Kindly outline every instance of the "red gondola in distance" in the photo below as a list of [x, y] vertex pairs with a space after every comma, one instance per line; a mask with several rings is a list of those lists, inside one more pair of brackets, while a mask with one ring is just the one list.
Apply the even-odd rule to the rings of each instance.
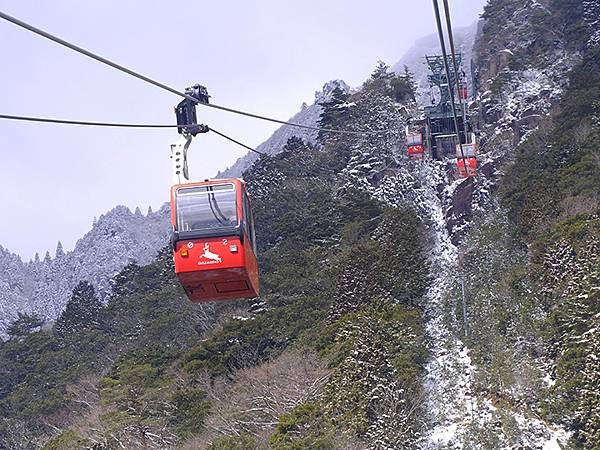
[[191, 302], [252, 298], [259, 295], [258, 269], [253, 219], [249, 199], [244, 182], [240, 179], [217, 179], [198, 182], [175, 184], [171, 189], [171, 216], [173, 228], [173, 254], [176, 274]]
[[459, 177], [464, 178], [474, 177], [477, 176], [477, 169], [478, 165], [477, 158], [477, 147], [475, 141], [474, 135], [472, 135], [470, 143], [462, 144], [462, 146], [457, 144], [456, 146], [457, 166]]
[[467, 83], [463, 81], [463, 82], [460, 83], [459, 92], [458, 90], [459, 98], [460, 100], [464, 101], [468, 100], [468, 88]]
[[425, 150], [423, 143], [423, 137], [422, 132], [411, 133], [407, 132], [406, 136], [407, 142], [407, 152], [409, 157], [414, 158], [422, 158], [424, 154]]

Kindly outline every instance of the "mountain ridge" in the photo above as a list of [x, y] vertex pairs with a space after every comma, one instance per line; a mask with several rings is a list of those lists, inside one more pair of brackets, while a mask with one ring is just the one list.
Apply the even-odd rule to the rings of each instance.
[[[329, 100], [334, 90], [338, 88], [347, 93], [350, 92], [350, 87], [342, 80], [331, 80], [323, 85], [322, 90], [315, 93], [315, 100], [313, 104], [309, 105], [303, 104], [300, 111], [290, 118], [289, 122], [311, 127], [317, 127], [320, 115], [322, 111], [320, 104]], [[280, 151], [289, 139], [294, 136], [298, 138], [314, 144], [318, 133], [318, 131], [289, 126], [282, 126], [275, 131], [269, 138], [258, 146], [256, 150], [267, 155], [272, 155]], [[241, 177], [242, 173], [260, 156], [254, 152], [250, 152], [240, 158], [230, 167], [218, 173], [215, 178], [234, 178]]]
[[149, 264], [168, 241], [170, 219], [168, 206], [164, 205], [156, 212], [149, 211], [145, 217], [137, 208], [134, 213], [124, 206], [117, 206], [96, 220], [89, 231], [77, 241], [72, 251], [58, 254], [53, 258], [48, 253], [44, 259], [35, 259], [25, 263], [16, 255], [0, 248], [0, 266], [5, 268], [0, 274], [0, 309], [3, 313], [0, 319], [0, 336], [6, 337], [6, 329], [11, 322], [17, 319], [19, 313], [35, 315], [47, 322], [55, 320], [61, 313], [74, 287], [81, 281], [88, 281], [94, 286], [102, 300], [106, 299], [111, 291], [111, 279], [129, 263]]

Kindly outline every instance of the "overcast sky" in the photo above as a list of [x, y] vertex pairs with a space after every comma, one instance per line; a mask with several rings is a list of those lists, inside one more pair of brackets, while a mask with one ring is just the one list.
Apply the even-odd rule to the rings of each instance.
[[[359, 86], [370, 74], [378, 59], [393, 65], [417, 38], [435, 31], [431, 2], [410, 0], [295, 0], [241, 0], [200, 2], [180, 1], [82, 1], [78, 0], [28, 1], [0, 0], [0, 10], [179, 89], [198, 82], [208, 87], [212, 102], [288, 120], [304, 102], [313, 103], [314, 93], [329, 79], [340, 78], [352, 86]], [[177, 138], [176, 130], [144, 130], [106, 129], [0, 121], [0, 203], [3, 209], [0, 224], [0, 244], [28, 260], [36, 253], [54, 252], [58, 240], [70, 251], [78, 238], [90, 229], [93, 218], [120, 204], [154, 210], [167, 201], [170, 178], [169, 144]], [[179, 98], [0, 20], [0, 113], [98, 121], [173, 123], [173, 108]], [[193, 179], [209, 178], [244, 154], [243, 149], [209, 134], [196, 137], [190, 151], [190, 172]], [[199, 120], [252, 146], [262, 143], [276, 129], [277, 125], [199, 107]], [[481, 13], [486, 0], [452, 0], [454, 26], [471, 24]]]

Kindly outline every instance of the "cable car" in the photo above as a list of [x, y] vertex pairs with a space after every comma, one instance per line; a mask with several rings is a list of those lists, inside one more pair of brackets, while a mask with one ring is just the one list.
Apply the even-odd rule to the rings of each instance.
[[457, 162], [458, 173], [461, 178], [468, 178], [477, 176], [477, 158], [464, 158], [466, 159], [459, 158]]
[[422, 158], [424, 154], [423, 136], [421, 132], [413, 133], [408, 133], [408, 131], [406, 135], [407, 143], [407, 148], [408, 156], [412, 158]]
[[256, 243], [251, 205], [244, 181], [240, 179], [216, 179], [190, 183], [188, 174], [187, 153], [193, 137], [210, 130], [207, 126], [198, 124], [195, 111], [196, 103], [209, 103], [209, 96], [205, 87], [197, 84], [185, 90], [187, 96], [175, 109], [180, 137], [171, 147], [172, 171], [173, 183], [170, 196], [173, 257], [176, 275], [190, 300], [197, 303], [215, 300], [253, 298], [259, 296], [259, 285]]
[[176, 274], [191, 302], [251, 298], [258, 296], [259, 292], [258, 269], [254, 228], [249, 198], [243, 181], [239, 179], [218, 179], [173, 185], [171, 191], [171, 216], [173, 228], [173, 255]]
[[456, 149], [457, 163], [458, 173], [461, 178], [467, 178], [477, 176], [477, 150], [474, 136], [471, 136], [471, 143], [462, 144], [462, 154], [461, 151], [461, 146], [457, 144]]
[[459, 99], [464, 101], [467, 100], [468, 100], [468, 88], [467, 83], [466, 81], [462, 81], [460, 84], [459, 93], [458, 91], [459, 97]]

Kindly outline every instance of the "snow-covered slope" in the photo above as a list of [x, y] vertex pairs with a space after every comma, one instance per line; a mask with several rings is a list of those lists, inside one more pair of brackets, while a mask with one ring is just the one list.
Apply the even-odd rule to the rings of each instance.
[[[471, 237], [473, 219], [480, 220], [499, 208], [493, 195], [502, 173], [498, 170], [504, 161], [514, 158], [515, 145], [529, 136], [560, 98], [568, 78], [566, 74], [580, 56], [563, 42], [555, 41], [555, 48], [542, 49], [540, 57], [517, 66], [511, 56], [524, 51], [535, 40], [530, 23], [546, 11], [537, 2], [504, 12], [509, 16], [502, 29], [502, 39], [489, 40], [489, 34], [482, 37], [475, 25], [466, 34], [468, 42], [462, 49], [466, 63], [475, 56], [480, 89], [481, 175], [474, 181], [452, 181], [451, 161], [439, 162], [427, 160], [418, 163], [400, 162], [406, 166], [387, 175], [371, 193], [382, 200], [394, 205], [410, 204], [417, 208], [429, 228], [431, 283], [424, 306], [430, 358], [427, 364], [424, 386], [428, 426], [420, 445], [423, 449], [511, 448], [559, 449], [570, 437], [560, 425], [547, 422], [527, 409], [535, 410], [535, 402], [530, 399], [518, 408], [507, 405], [499, 406], [486, 386], [481, 385], [483, 368], [465, 339], [466, 328], [461, 311], [465, 300], [461, 293], [461, 282], [466, 276], [460, 260], [473, 243], [463, 237]], [[426, 87], [426, 69], [422, 59], [425, 53], [436, 54], [436, 36], [422, 39], [393, 69], [401, 73], [406, 64], [421, 88]], [[513, 423], [512, 433], [496, 424], [507, 418]], [[526, 386], [512, 386], [512, 393], [517, 399]], [[472, 47], [478, 34], [479, 38], [476, 54]], [[420, 102], [425, 103], [428, 97], [421, 95]], [[507, 255], [502, 256], [508, 262], [513, 255]], [[544, 365], [540, 357], [534, 364]]]
[[23, 263], [19, 257], [0, 246], [0, 332], [4, 331], [6, 326], [17, 317], [17, 313], [27, 309], [28, 297], [31, 292], [31, 280], [27, 265]]
[[[317, 127], [322, 108], [319, 104], [330, 100], [332, 93], [337, 86], [346, 92], [350, 92], [350, 88], [343, 80], [333, 80], [324, 84], [323, 89], [315, 93], [315, 102], [311, 105], [303, 104], [300, 111], [288, 120], [291, 122], [307, 126]], [[282, 126], [274, 132], [270, 138], [258, 146], [256, 150], [269, 155], [275, 154], [281, 151], [290, 137], [295, 136], [309, 142], [314, 143], [316, 140], [317, 132], [313, 130], [287, 126]], [[260, 156], [256, 153], [250, 152], [239, 159], [229, 168], [219, 173], [217, 177], [227, 178], [228, 177], [240, 177], [243, 172]]]
[[111, 278], [129, 263], [148, 264], [153, 260], [157, 253], [168, 242], [169, 224], [169, 209], [166, 205], [156, 212], [149, 211], [145, 217], [137, 208], [133, 214], [127, 207], [118, 206], [99, 218], [90, 231], [76, 243], [74, 250], [65, 254], [60, 248], [53, 259], [48, 253], [42, 261], [38, 258], [24, 264], [18, 256], [0, 248], [0, 336], [4, 336], [7, 326], [17, 317], [18, 313], [35, 313], [47, 321], [54, 320], [59, 316], [70, 297], [73, 287], [80, 281], [88, 281], [92, 283], [101, 297], [106, 298], [111, 288]]

